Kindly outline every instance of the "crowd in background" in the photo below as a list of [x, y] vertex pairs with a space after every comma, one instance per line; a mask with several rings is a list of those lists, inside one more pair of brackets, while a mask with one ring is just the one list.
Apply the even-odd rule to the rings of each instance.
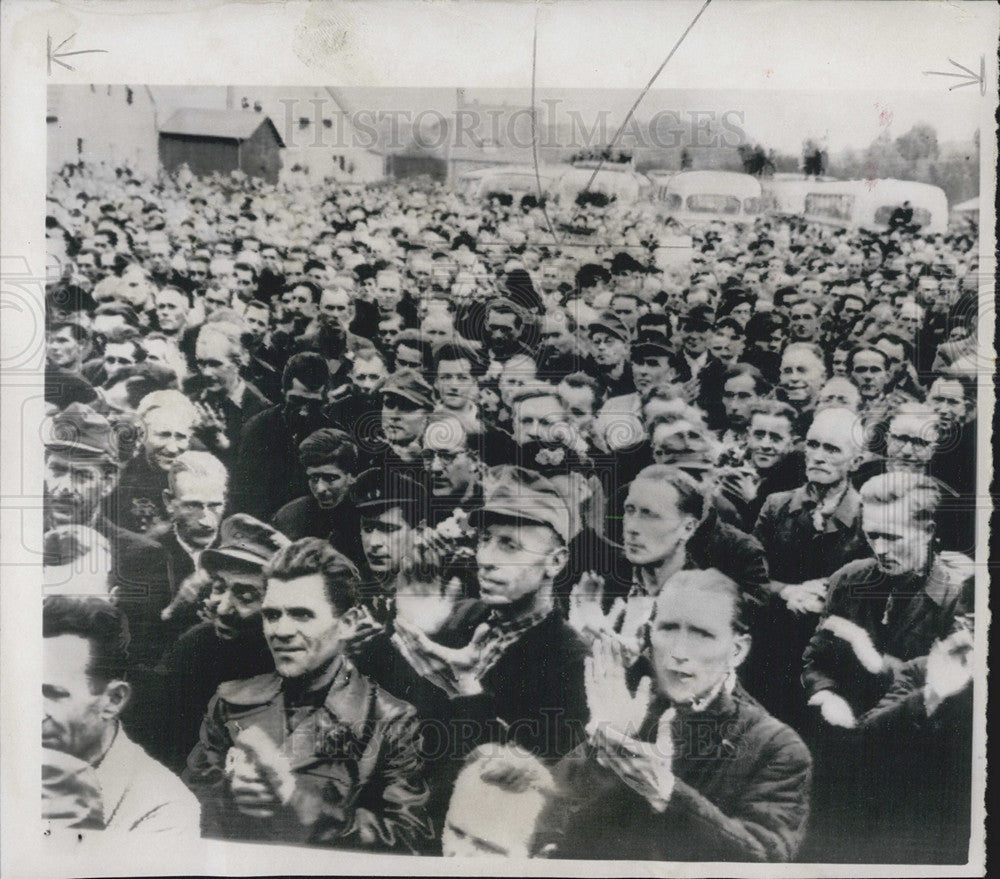
[[697, 227], [682, 257], [664, 247], [664, 220], [639, 205], [464, 199], [438, 184], [406, 179], [362, 187], [267, 183], [242, 175], [140, 179], [127, 170], [72, 165], [50, 180], [48, 211], [44, 637], [43, 815], [75, 829], [140, 830], [426, 854], [723, 861], [965, 862], [970, 830], [977, 379], [978, 255], [970, 233], [926, 235], [908, 225], [882, 233], [815, 225], [793, 216]]

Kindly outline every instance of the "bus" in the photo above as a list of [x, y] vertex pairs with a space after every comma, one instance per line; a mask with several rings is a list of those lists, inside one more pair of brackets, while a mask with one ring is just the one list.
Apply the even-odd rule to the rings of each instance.
[[889, 229], [894, 212], [908, 202], [913, 215], [910, 223], [925, 233], [943, 233], [947, 231], [949, 212], [947, 198], [943, 190], [935, 186], [918, 182], [892, 179], [814, 182], [805, 195], [802, 214], [807, 220], [850, 228], [858, 228], [881, 232]]
[[466, 197], [472, 199], [484, 199], [492, 193], [508, 194], [517, 200], [528, 194], [537, 196], [540, 181], [543, 196], [551, 196], [561, 170], [545, 165], [539, 166], [537, 178], [534, 166], [528, 165], [504, 165], [472, 171], [462, 175], [458, 180], [457, 191]]
[[558, 179], [555, 189], [562, 203], [573, 203], [583, 191], [601, 193], [615, 200], [618, 204], [631, 205], [641, 203], [647, 200], [653, 184], [646, 175], [636, 172], [631, 164], [618, 164], [611, 162], [584, 161], [566, 165], [559, 166]]
[[685, 171], [674, 174], [654, 176], [651, 198], [658, 213], [672, 217], [684, 225], [697, 225], [713, 221], [736, 222], [749, 222], [761, 215], [761, 183], [751, 175], [736, 172], [703, 170], [705, 171]]

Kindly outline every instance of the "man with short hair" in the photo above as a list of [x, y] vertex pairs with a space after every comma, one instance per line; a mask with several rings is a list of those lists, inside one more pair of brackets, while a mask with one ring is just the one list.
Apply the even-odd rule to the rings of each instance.
[[[515, 858], [548, 857], [555, 847], [548, 839], [543, 817], [556, 806], [557, 790], [549, 769], [533, 755], [516, 745], [481, 745], [471, 752], [455, 781], [442, 831], [442, 853], [444, 857], [498, 857]], [[491, 803], [489, 809], [482, 808], [485, 802]]]
[[162, 494], [167, 487], [167, 474], [176, 458], [189, 449], [198, 415], [196, 408], [183, 394], [173, 389], [148, 393], [142, 400], [137, 410], [141, 427], [141, 444], [137, 454], [123, 468], [116, 490], [105, 504], [106, 513], [117, 525], [138, 533], [148, 533], [167, 520], [167, 512]]
[[755, 522], [767, 497], [774, 492], [795, 489], [805, 480], [803, 453], [797, 447], [794, 431], [797, 414], [792, 407], [775, 400], [763, 400], [751, 407], [747, 438], [748, 461], [757, 472], [758, 481], [754, 497], [748, 499], [747, 514], [749, 522]]
[[128, 738], [119, 720], [133, 693], [127, 679], [129, 631], [123, 612], [101, 597], [48, 596], [43, 602], [42, 818], [52, 827], [72, 827], [78, 836], [84, 828], [122, 833], [155, 834], [150, 839], [167, 837], [198, 838], [200, 810], [197, 800], [177, 777]]
[[293, 541], [309, 536], [325, 539], [336, 549], [357, 565], [361, 564], [363, 557], [359, 534], [359, 513], [349, 496], [354, 479], [358, 471], [357, 446], [348, 434], [335, 428], [322, 428], [309, 435], [298, 445], [298, 455], [308, 480], [309, 494], [291, 501], [279, 509], [273, 519], [273, 525]]
[[46, 343], [46, 364], [49, 372], [63, 373], [75, 376], [80, 376], [89, 344], [90, 335], [83, 323], [78, 320], [56, 320], [47, 326]]
[[357, 610], [358, 573], [350, 562], [318, 538], [305, 538], [280, 549], [264, 568], [265, 587], [261, 609], [263, 632], [275, 662], [275, 673], [222, 684], [208, 707], [199, 742], [189, 757], [185, 779], [203, 803], [205, 833], [226, 838], [414, 852], [427, 845], [432, 831], [425, 814], [427, 795], [418, 727], [412, 706], [381, 691], [354, 667], [343, 651], [343, 639], [350, 633]]
[[477, 434], [482, 432], [482, 426], [479, 420], [478, 397], [479, 393], [478, 378], [481, 371], [480, 360], [476, 352], [468, 346], [460, 343], [444, 344], [436, 350], [434, 356], [434, 379], [433, 384], [438, 401], [436, 411], [456, 416], [468, 432]]
[[860, 460], [863, 438], [850, 410], [842, 408], [829, 408], [817, 411], [805, 442], [806, 483], [793, 490], [772, 493], [764, 502], [753, 532], [767, 554], [771, 580], [767, 588], [773, 594], [765, 619], [770, 634], [757, 645], [757, 664], [763, 672], [751, 691], [774, 715], [798, 729], [803, 728], [805, 700], [799, 683], [802, 667], [802, 654], [813, 633], [826, 598], [827, 578], [847, 563], [867, 556], [869, 551], [861, 530], [861, 500], [849, 479]]
[[827, 378], [824, 360], [815, 345], [800, 342], [788, 345], [782, 354], [779, 383], [776, 389], [776, 397], [793, 407], [798, 416], [794, 425], [796, 437], [803, 436], [810, 423], [818, 391]]
[[430, 475], [430, 485], [433, 501], [430, 512], [430, 526], [435, 527], [458, 512], [467, 513], [481, 504], [482, 496], [481, 471], [482, 465], [474, 439], [457, 417], [446, 413], [432, 413], [424, 432], [422, 443], [424, 464]]
[[154, 293], [154, 307], [159, 331], [171, 338], [180, 338], [186, 328], [192, 305], [190, 295], [175, 287], [164, 287]]
[[822, 860], [853, 860], [854, 846], [848, 844], [847, 828], [864, 805], [867, 768], [854, 736], [843, 731], [855, 729], [859, 717], [879, 704], [905, 662], [928, 654], [935, 642], [951, 634], [957, 617], [967, 612], [974, 572], [971, 560], [957, 553], [937, 552], [933, 546], [935, 512], [940, 502], [940, 489], [932, 479], [920, 473], [900, 471], [874, 477], [861, 486], [862, 528], [872, 556], [849, 563], [830, 576], [828, 594], [821, 620], [804, 653], [802, 680], [809, 706], [815, 709], [811, 734], [818, 772], [816, 825], [810, 841], [810, 855]]
[[739, 684], [736, 673], [752, 647], [743, 596], [739, 586], [716, 570], [679, 572], [662, 584], [645, 640], [648, 653], [638, 687], [631, 686], [620, 649], [607, 639], [600, 639], [587, 663], [587, 693], [590, 716], [586, 741], [557, 765], [554, 777], [565, 793], [566, 827], [557, 849], [558, 856], [591, 859], [631, 859], [665, 861], [785, 862], [795, 858], [805, 836], [812, 764], [808, 750], [794, 731], [770, 716]]
[[204, 446], [229, 467], [236, 461], [241, 434], [248, 421], [268, 407], [269, 401], [256, 387], [241, 376], [246, 356], [242, 338], [242, 327], [228, 322], [209, 322], [198, 329], [195, 344], [195, 361], [198, 373], [188, 381], [188, 394], [200, 412], [201, 418], [195, 433]]

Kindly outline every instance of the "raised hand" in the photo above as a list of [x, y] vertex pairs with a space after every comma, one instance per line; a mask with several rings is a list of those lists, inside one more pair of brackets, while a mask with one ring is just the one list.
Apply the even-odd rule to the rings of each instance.
[[594, 642], [591, 655], [585, 659], [585, 686], [590, 716], [589, 732], [599, 727], [617, 734], [635, 738], [648, 710], [651, 697], [652, 682], [648, 676], [642, 678], [634, 694], [629, 691], [626, 675], [627, 659], [621, 644], [608, 637], [599, 637]]
[[585, 684], [591, 716], [588, 731], [597, 762], [612, 771], [627, 785], [645, 798], [656, 811], [664, 811], [673, 789], [674, 779], [672, 771], [673, 747], [670, 725], [676, 710], [670, 708], [660, 720], [656, 742], [648, 742], [638, 739], [638, 731], [648, 712], [651, 694], [651, 679], [645, 676], [640, 682], [634, 695], [628, 690], [622, 647], [611, 639], [603, 638], [595, 642], [593, 655], [585, 660]]
[[452, 697], [477, 695], [483, 691], [478, 673], [479, 664], [490, 630], [486, 623], [480, 623], [469, 642], [464, 648], [449, 648], [432, 641], [425, 632], [411, 625], [407, 619], [396, 619], [396, 632], [408, 645], [410, 650], [419, 653], [430, 678]]
[[454, 577], [445, 582], [442, 575], [443, 538], [431, 537], [418, 544], [413, 553], [405, 562], [396, 582], [396, 617], [403, 620], [413, 628], [430, 635], [436, 634], [452, 613], [455, 605], [462, 595], [461, 581]]
[[934, 643], [928, 655], [926, 671], [926, 680], [924, 693], [928, 714], [932, 714], [944, 700], [961, 692], [971, 684], [973, 671], [972, 656], [973, 642], [972, 633], [967, 630], [959, 630], [945, 638]]
[[363, 651], [364, 647], [385, 631], [385, 627], [374, 619], [367, 607], [359, 606], [352, 609], [341, 617], [342, 626], [341, 641], [349, 655], [356, 656]]
[[807, 704], [819, 707], [823, 718], [829, 725], [850, 729], [856, 727], [856, 719], [850, 706], [842, 697], [830, 690], [823, 690], [813, 695]]
[[618, 598], [607, 614], [602, 611], [605, 583], [604, 578], [593, 571], [587, 571], [573, 588], [570, 595], [568, 621], [588, 645], [592, 645], [595, 639], [604, 636], [612, 636], [624, 616], [626, 607], [625, 602]]
[[[168, 621], [192, 606], [197, 606], [203, 601], [210, 605], [210, 594], [212, 583], [212, 577], [201, 569], [197, 569], [181, 582], [176, 594], [167, 607], [161, 611], [161, 620]], [[207, 609], [207, 617], [211, 617], [211, 607]]]

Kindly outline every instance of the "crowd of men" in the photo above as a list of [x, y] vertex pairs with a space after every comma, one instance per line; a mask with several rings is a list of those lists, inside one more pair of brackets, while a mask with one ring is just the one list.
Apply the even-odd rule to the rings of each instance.
[[782, 216], [694, 229], [691, 259], [662, 259], [663, 220], [637, 206], [464, 200], [437, 184], [400, 180], [364, 187], [269, 184], [243, 175], [141, 179], [128, 172], [70, 165], [50, 181], [46, 383], [43, 815], [57, 828], [160, 833], [424, 854], [719, 861], [965, 862], [970, 832], [976, 457], [976, 246], [971, 235], [849, 231]]

